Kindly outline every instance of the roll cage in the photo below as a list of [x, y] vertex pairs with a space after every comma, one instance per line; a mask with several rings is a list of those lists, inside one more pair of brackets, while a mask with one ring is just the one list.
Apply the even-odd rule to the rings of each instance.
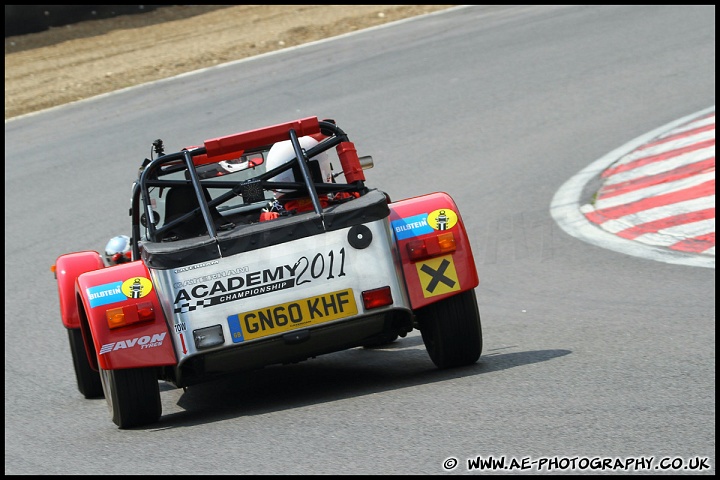
[[[314, 215], [323, 221], [323, 211], [319, 195], [355, 192], [361, 196], [367, 193], [363, 169], [372, 166], [372, 159], [364, 156], [362, 163], [346, 133], [337, 126], [333, 120], [318, 120], [316, 116], [205, 141], [203, 146], [185, 148], [178, 152], [165, 154], [162, 140], [155, 140], [152, 151], [159, 156], [154, 159], [145, 159], [133, 188], [130, 213], [132, 225], [132, 255], [134, 260], [140, 259], [140, 240], [160, 243], [167, 232], [185, 223], [202, 219], [203, 228], [198, 228], [197, 235], [206, 233], [211, 237], [217, 237], [217, 227], [213, 214], [222, 205], [240, 197], [242, 204], [258, 210], [269, 203], [266, 192], [278, 189], [291, 192], [285, 196], [310, 198]], [[218, 166], [219, 162], [246, 159], [245, 169], [253, 173], [258, 164], [262, 163], [273, 144], [290, 139], [295, 153], [293, 160], [249, 178], [246, 174], [239, 179], [231, 179], [234, 175], [223, 175]], [[152, 189], [169, 189], [174, 187], [186, 187], [195, 194], [197, 206], [159, 225], [159, 216], [153, 208]], [[308, 159], [335, 147], [346, 183], [326, 183], [313, 178]], [[294, 182], [278, 182], [268, 180], [289, 169], [294, 169], [296, 179], [300, 176], [302, 180]], [[310, 135], [319, 140], [318, 144], [306, 150], [301, 147], [298, 137]], [[225, 191], [214, 198], [208, 194], [209, 189]]]

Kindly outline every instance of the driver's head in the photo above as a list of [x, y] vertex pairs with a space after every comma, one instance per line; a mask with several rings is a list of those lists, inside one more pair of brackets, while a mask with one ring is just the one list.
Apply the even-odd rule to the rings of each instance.
[[123, 263], [130, 262], [132, 254], [131, 249], [130, 237], [123, 235], [114, 237], [106, 244], [104, 257], [107, 265], [109, 266]]
[[[319, 183], [335, 183], [333, 176], [333, 169], [328, 152], [323, 152], [309, 159], [308, 166], [314, 182]], [[271, 170], [284, 164], [295, 158], [295, 152], [290, 140], [275, 143], [268, 152], [267, 161], [267, 170]], [[299, 167], [295, 166], [268, 180], [279, 182], [302, 182], [302, 178]], [[302, 150], [308, 150], [320, 142], [309, 136], [305, 136], [298, 139]], [[274, 191], [277, 197], [293, 190], [282, 189], [278, 189]]]

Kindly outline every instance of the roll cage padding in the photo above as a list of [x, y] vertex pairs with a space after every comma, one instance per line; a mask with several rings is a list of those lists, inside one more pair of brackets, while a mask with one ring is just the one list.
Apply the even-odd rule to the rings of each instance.
[[305, 136], [317, 134], [321, 132], [320, 123], [316, 117], [309, 117], [295, 121], [218, 138], [207, 140], [204, 143], [208, 159], [213, 156], [217, 156], [233, 152], [244, 151], [260, 148], [269, 145], [288, 139], [288, 131], [294, 131], [297, 136]]

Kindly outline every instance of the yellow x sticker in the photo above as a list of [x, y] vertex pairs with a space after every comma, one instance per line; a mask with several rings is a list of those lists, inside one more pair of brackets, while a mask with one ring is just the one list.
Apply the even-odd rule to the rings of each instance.
[[460, 285], [454, 263], [451, 254], [445, 256], [431, 259], [425, 261], [417, 262], [416, 265], [424, 298], [427, 298], [451, 292], [460, 290]]

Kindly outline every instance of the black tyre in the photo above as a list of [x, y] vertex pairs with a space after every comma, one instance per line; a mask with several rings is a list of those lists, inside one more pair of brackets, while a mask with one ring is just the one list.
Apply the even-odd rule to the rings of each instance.
[[99, 398], [103, 397], [103, 389], [99, 373], [91, 368], [86, 352], [82, 336], [81, 330], [78, 328], [74, 329], [67, 329], [69, 339], [69, 343], [79, 392], [86, 398]]
[[482, 351], [482, 332], [476, 297], [474, 290], [469, 290], [417, 310], [416, 314], [423, 341], [430, 357], [434, 364], [441, 369], [473, 364], [479, 359]]
[[107, 403], [113, 422], [122, 429], [147, 425], [158, 421], [162, 413], [162, 408], [157, 374], [154, 368], [137, 368], [133, 369], [109, 370], [99, 369]]

